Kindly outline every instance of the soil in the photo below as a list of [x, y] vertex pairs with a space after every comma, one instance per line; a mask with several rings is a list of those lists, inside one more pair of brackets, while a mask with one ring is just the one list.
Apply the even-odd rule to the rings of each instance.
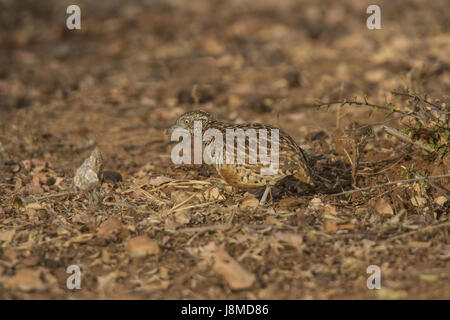
[[[413, 110], [418, 100], [395, 96], [390, 91], [405, 92], [405, 87], [448, 111], [450, 84], [450, 38], [447, 1], [380, 1], [382, 30], [369, 30], [366, 25], [368, 1], [243, 1], [175, 0], [153, 1], [78, 1], [81, 9], [81, 30], [68, 30], [66, 25], [68, 1], [0, 1], [0, 299], [450, 299], [449, 177], [426, 180], [419, 177], [447, 175], [450, 170], [449, 152], [426, 152], [385, 132], [382, 124], [402, 131], [412, 118], [378, 108], [334, 104], [327, 108], [315, 106], [319, 101], [358, 100], [386, 106], [390, 101], [402, 110]], [[208, 165], [173, 165], [170, 156], [174, 144], [164, 132], [182, 112], [199, 109], [209, 111], [222, 120], [236, 123], [260, 122], [280, 127], [308, 152], [321, 183], [309, 188], [295, 181], [287, 181], [274, 191], [272, 202], [258, 207], [258, 195], [229, 187]], [[97, 146], [104, 159], [103, 182], [93, 191], [77, 191], [73, 184], [74, 173]], [[81, 268], [81, 289], [71, 290], [66, 286], [70, 264]], [[366, 287], [371, 264], [381, 268], [381, 290], [371, 290]], [[361, 136], [356, 129], [368, 125], [372, 131]], [[418, 135], [413, 139], [428, 139]]]

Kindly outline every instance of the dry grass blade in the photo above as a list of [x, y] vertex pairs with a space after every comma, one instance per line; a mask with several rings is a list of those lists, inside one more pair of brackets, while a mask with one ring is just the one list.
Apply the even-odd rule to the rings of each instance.
[[79, 192], [71, 191], [63, 191], [65, 192], [60, 192], [56, 193], [46, 194], [42, 196], [36, 197], [33, 198], [36, 200], [41, 200], [53, 198], [67, 196], [76, 194]]
[[[185, 186], [194, 185], [208, 185], [212, 184], [208, 181], [198, 180], [185, 180], [181, 179], [179, 180], [175, 180], [168, 182], [164, 183], [149, 190], [148, 191], [148, 192], [152, 192], [168, 187], [172, 186], [187, 185]], [[143, 183], [145, 184], [138, 185], [128, 189], [122, 192], [122, 194], [126, 194], [142, 188], [147, 185], [147, 183]]]
[[429, 178], [422, 175], [416, 172], [413, 173], [416, 175], [416, 176], [425, 180], [432, 186], [437, 189], [440, 190], [446, 194], [447, 198], [450, 198], [450, 191], [440, 184], [436, 182], [431, 181]]
[[215, 200], [217, 201], [212, 201], [204, 203], [197, 204], [188, 206], [175, 209], [174, 209], [170, 211], [175, 212], [177, 211], [190, 209], [203, 207], [208, 206], [215, 203], [219, 202], [219, 200]]
[[170, 202], [163, 200], [161, 200], [155, 197], [148, 192], [143, 189], [139, 189], [138, 191], [140, 192], [146, 197], [153, 202], [154, 202], [159, 205], [167, 204]]
[[392, 237], [387, 239], [386, 241], [390, 242], [395, 240], [403, 238], [419, 233], [430, 231], [441, 228], [450, 226], [450, 221], [448, 221], [440, 224], [427, 226], [423, 228], [398, 235]]
[[396, 180], [385, 183], [367, 187], [351, 190], [340, 192], [341, 193], [330, 194], [330, 196], [336, 196], [350, 194], [358, 192], [366, 191], [368, 190], [381, 188], [385, 186], [394, 185], [399, 184], [410, 183], [418, 181], [433, 179], [438, 179], [443, 178], [450, 177], [450, 174], [443, 174], [445, 175], [430, 176], [426, 177], [422, 177], [410, 179]]
[[[169, 212], [177, 211], [175, 210], [179, 208], [180, 208], [180, 207], [192, 199], [199, 194], [197, 193], [193, 193], [193, 194], [178, 204], [172, 207]], [[185, 209], [184, 207], [183, 209]]]
[[177, 229], [178, 232], [189, 233], [201, 233], [211, 231], [224, 231], [228, 230], [234, 226], [230, 224], [221, 224], [219, 225], [213, 225], [198, 227], [192, 227], [180, 229]]

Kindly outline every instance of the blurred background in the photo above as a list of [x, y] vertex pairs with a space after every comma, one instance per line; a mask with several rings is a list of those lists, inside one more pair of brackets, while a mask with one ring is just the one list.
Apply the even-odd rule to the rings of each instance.
[[[86, 140], [94, 140], [108, 152], [141, 164], [154, 156], [156, 146], [163, 137], [161, 128], [166, 127], [183, 111], [200, 108], [211, 111], [225, 121], [259, 120], [280, 126], [301, 141], [307, 132], [336, 122], [334, 114], [307, 107], [316, 101], [367, 95], [375, 102], [383, 102], [391, 90], [407, 87], [436, 96], [448, 95], [450, 91], [450, 59], [449, 8], [447, 0], [427, 1], [380, 1], [382, 30], [366, 29], [366, 8], [374, 1], [321, 1], [317, 2], [288, 0], [228, 1], [202, 0], [126, 1], [76, 1], [81, 9], [81, 30], [67, 30], [66, 25], [66, 9], [73, 1], [12, 1], [2, 0], [0, 6], [0, 119], [4, 136], [15, 145], [31, 143], [44, 134], [76, 146]], [[347, 114], [342, 116], [343, 126], [347, 120], [367, 121], [367, 111], [350, 110]]]

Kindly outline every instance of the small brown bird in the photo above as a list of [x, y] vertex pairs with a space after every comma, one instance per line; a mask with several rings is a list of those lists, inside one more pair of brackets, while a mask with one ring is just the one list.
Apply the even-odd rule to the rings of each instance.
[[[270, 154], [271, 146], [273, 142], [271, 138], [273, 129], [278, 131], [278, 169], [271, 174], [263, 173], [263, 168], [269, 168], [269, 163], [260, 161], [256, 163], [249, 161], [251, 153], [257, 154], [256, 146], [251, 144], [248, 139], [245, 139], [245, 163], [238, 163], [236, 155], [233, 163], [227, 163], [226, 158], [226, 151], [221, 154], [223, 161], [213, 163], [220, 176], [229, 184], [240, 189], [249, 190], [265, 187], [264, 193], [260, 201], [260, 205], [264, 204], [271, 189], [271, 187], [277, 184], [286, 177], [292, 176], [305, 183], [313, 185], [310, 168], [306, 154], [295, 142], [291, 137], [279, 129], [273, 126], [257, 123], [233, 124], [216, 120], [212, 115], [204, 111], [199, 110], [187, 112], [178, 117], [175, 124], [168, 129], [167, 133], [171, 133], [177, 129], [181, 128], [189, 131], [192, 136], [194, 133], [194, 121], [201, 121], [203, 134], [207, 129], [216, 129], [220, 131], [225, 138], [227, 129], [237, 130], [241, 129], [245, 131], [252, 129], [259, 133], [261, 129], [265, 129], [268, 135], [262, 138], [266, 140], [267, 148], [267, 154]], [[202, 138], [203, 144], [203, 148], [207, 147], [214, 139], [204, 141]], [[239, 143], [233, 150], [235, 155], [239, 152]]]

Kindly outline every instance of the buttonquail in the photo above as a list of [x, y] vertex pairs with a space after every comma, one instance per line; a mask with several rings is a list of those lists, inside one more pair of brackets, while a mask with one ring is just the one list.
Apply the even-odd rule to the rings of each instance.
[[[220, 164], [217, 160], [214, 164], [217, 171], [224, 180], [229, 184], [240, 189], [253, 189], [265, 187], [264, 193], [260, 201], [260, 205], [264, 204], [270, 191], [271, 187], [275, 185], [288, 176], [292, 176], [305, 183], [313, 185], [310, 168], [306, 154], [295, 142], [290, 136], [273, 126], [257, 123], [233, 124], [216, 120], [211, 114], [200, 110], [187, 112], [177, 118], [175, 125], [171, 126], [166, 132], [170, 134], [178, 128], [182, 128], [188, 130], [192, 136], [194, 133], [194, 121], [201, 121], [203, 133], [209, 129], [218, 129], [222, 134], [225, 140], [227, 128], [235, 130], [240, 129], [244, 130], [253, 129], [257, 132], [261, 129], [266, 129], [267, 135], [267, 154], [270, 154], [271, 138], [271, 129], [277, 129], [279, 133], [278, 145], [279, 167], [277, 171], [270, 174], [263, 174], [261, 169], [270, 167], [267, 163], [263, 164], [260, 160], [256, 163], [249, 161], [249, 153], [257, 151], [250, 146], [249, 139], [245, 139], [245, 162], [241, 164], [237, 162], [237, 156], [234, 156], [234, 163], [227, 163], [225, 150], [220, 156], [223, 160]], [[208, 141], [203, 141], [203, 148], [207, 147], [214, 139]], [[234, 152], [237, 153], [237, 147], [235, 146]], [[225, 141], [223, 145], [225, 149]]]

